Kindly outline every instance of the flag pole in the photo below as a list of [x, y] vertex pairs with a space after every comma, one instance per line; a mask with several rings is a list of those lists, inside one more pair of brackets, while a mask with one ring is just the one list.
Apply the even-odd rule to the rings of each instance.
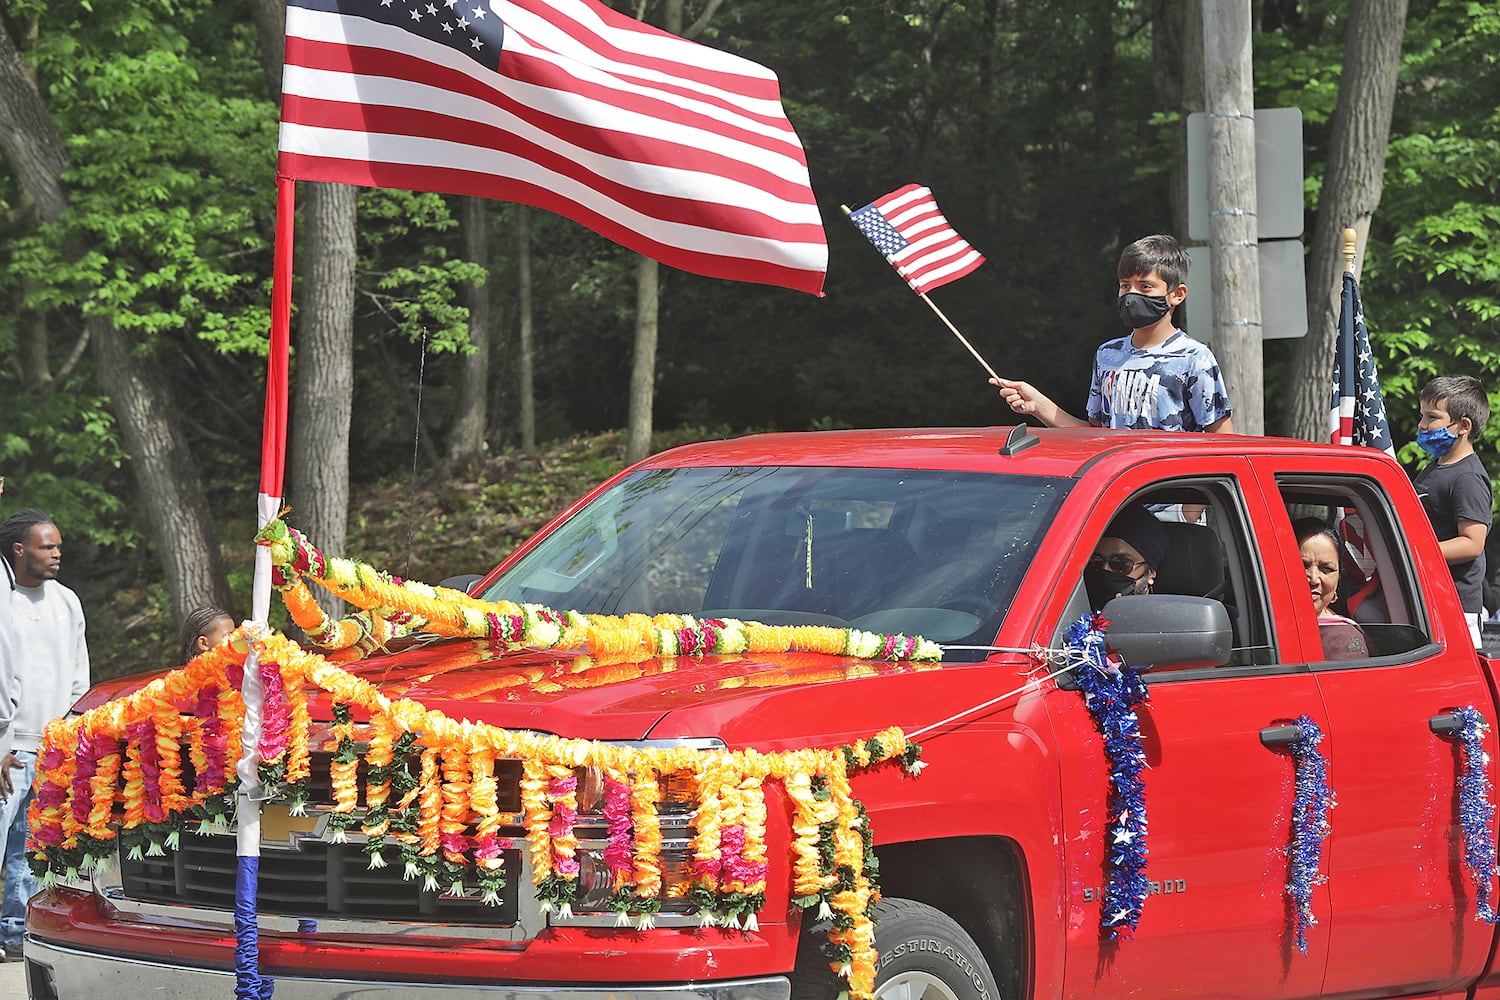
[[1353, 228], [1344, 228], [1343, 233], [1343, 252], [1345, 264], [1345, 270], [1351, 273], [1354, 271], [1357, 245], [1357, 231]]
[[[931, 309], [990, 376], [996, 380], [1000, 378], [994, 370], [939, 308], [936, 304], [932, 302], [925, 292], [920, 292], [919, 296]], [[846, 217], [852, 214], [851, 209], [846, 205], [839, 205]]]
[[[236, 868], [234, 905], [236, 997], [270, 997], [272, 985], [260, 972], [258, 941], [258, 875], [261, 846], [261, 801], [265, 796], [259, 773], [259, 742], [262, 728], [264, 691], [257, 647], [252, 643], [244, 664], [241, 691], [243, 699], [242, 754], [236, 766]], [[273, 277], [262, 443], [260, 487], [257, 498], [257, 531], [278, 515], [283, 497], [284, 463], [288, 408], [288, 369], [295, 199], [295, 180], [278, 175]], [[257, 544], [255, 552], [250, 622], [264, 631], [269, 618], [272, 566], [269, 545]]]
[[[277, 176], [277, 205], [270, 326], [261, 454], [260, 488], [257, 500], [257, 531], [278, 515], [283, 496], [284, 462], [288, 412], [288, 378], [289, 332], [293, 270], [292, 266], [295, 211], [295, 180]], [[251, 620], [262, 623], [268, 620], [271, 588], [271, 565], [269, 545], [258, 545], [256, 552], [252, 590]]]
[[919, 293], [919, 297], [927, 304], [983, 368], [987, 371], [990, 376], [998, 381], [1000, 377], [970, 343], [948, 319], [935, 303], [930, 300], [926, 293]]

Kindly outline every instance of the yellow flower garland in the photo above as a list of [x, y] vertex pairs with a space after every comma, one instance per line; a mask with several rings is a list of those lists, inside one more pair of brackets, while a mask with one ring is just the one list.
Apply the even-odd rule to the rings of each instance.
[[[939, 660], [942, 649], [921, 637], [894, 636], [823, 626], [775, 626], [734, 620], [702, 621], [686, 615], [587, 615], [504, 601], [486, 602], [454, 590], [389, 577], [367, 564], [326, 556], [296, 530], [276, 518], [259, 531], [257, 540], [269, 548], [287, 609], [313, 642], [326, 648], [378, 648], [392, 637], [417, 630], [453, 637], [491, 638], [537, 648], [583, 648], [596, 655], [617, 655], [640, 651], [669, 657], [704, 651], [757, 653], [799, 651], [895, 660]], [[312, 598], [303, 579], [312, 580], [361, 610], [344, 623], [329, 623]]]

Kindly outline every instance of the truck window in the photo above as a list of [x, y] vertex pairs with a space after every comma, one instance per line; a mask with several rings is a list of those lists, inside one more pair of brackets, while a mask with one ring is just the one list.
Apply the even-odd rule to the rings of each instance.
[[1027, 567], [1071, 484], [1051, 477], [925, 470], [747, 466], [727, 468], [673, 468], [637, 471], [599, 495], [519, 559], [485, 591], [484, 597], [601, 614], [677, 612], [701, 617], [750, 619], [777, 625], [826, 625], [889, 633], [917, 634], [951, 646], [949, 661], [979, 660], [996, 635]]
[[[1378, 485], [1364, 478], [1288, 475], [1276, 477], [1288, 517], [1295, 527], [1320, 523], [1338, 539], [1339, 575], [1336, 598], [1330, 606], [1331, 612], [1355, 622], [1364, 635], [1370, 656], [1354, 662], [1405, 654], [1430, 644], [1430, 627], [1405, 540]], [[1288, 559], [1301, 556], [1288, 552]]]
[[[1263, 565], [1256, 549], [1249, 542], [1248, 521], [1237, 481], [1227, 478], [1182, 479], [1135, 494], [1127, 503], [1145, 506], [1161, 522], [1169, 538], [1168, 555], [1158, 569], [1151, 592], [1210, 598], [1224, 604], [1233, 628], [1233, 647], [1229, 666], [1269, 665], [1279, 662], [1265, 590]], [[1089, 603], [1081, 581], [1065, 617], [1064, 627], [1077, 619]]]

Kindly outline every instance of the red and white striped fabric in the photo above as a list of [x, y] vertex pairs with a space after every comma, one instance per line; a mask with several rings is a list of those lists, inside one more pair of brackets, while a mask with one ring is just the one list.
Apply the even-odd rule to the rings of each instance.
[[564, 215], [627, 247], [673, 266], [709, 276], [780, 285], [819, 294], [827, 267], [826, 239], [799, 139], [783, 111], [775, 73], [752, 62], [667, 34], [590, 0], [289, 0], [279, 165], [283, 177], [483, 196], [527, 203]]
[[985, 259], [954, 230], [940, 211], [928, 187], [909, 184], [851, 213], [850, 217], [917, 293], [921, 294], [968, 274], [983, 264]]

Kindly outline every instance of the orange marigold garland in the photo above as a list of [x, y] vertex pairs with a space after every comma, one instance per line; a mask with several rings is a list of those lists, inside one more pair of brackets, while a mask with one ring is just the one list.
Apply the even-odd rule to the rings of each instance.
[[[538, 899], [564, 919], [577, 889], [577, 769], [597, 768], [605, 775], [606, 865], [611, 877], [610, 908], [642, 930], [651, 926], [664, 898], [690, 898], [705, 922], [754, 929], [767, 884], [765, 780], [780, 782], [791, 803], [793, 901], [832, 920], [839, 970], [857, 1000], [873, 987], [874, 958], [871, 910], [878, 897], [868, 823], [848, 784], [850, 772], [896, 759], [912, 774], [920, 770], [919, 749], [894, 728], [844, 748], [774, 753], [629, 748], [506, 730], [455, 720], [410, 700], [390, 700], [369, 683], [275, 634], [246, 628], [224, 645], [117, 701], [48, 727], [31, 819], [34, 863], [48, 878], [88, 870], [119, 840], [126, 851], [160, 850], [190, 812], [209, 825], [233, 791], [243, 705], [237, 686], [252, 643], [270, 699], [258, 754], [264, 776], [288, 783], [277, 791], [292, 798], [309, 769], [308, 691], [326, 692], [335, 713], [330, 742], [335, 836], [360, 827], [374, 866], [387, 836], [400, 843], [407, 878], [424, 876], [424, 888], [458, 890], [472, 876], [494, 903], [505, 883], [503, 853], [517, 846], [497, 836], [506, 821], [496, 801], [496, 761], [521, 763], [521, 813]], [[685, 616], [588, 617], [512, 605], [509, 610], [382, 578], [378, 618], [462, 624], [504, 642], [588, 644], [597, 656], [525, 675], [529, 683], [585, 686], [638, 676], [643, 659], [727, 647], [855, 650], [865, 657], [918, 649], [904, 640], [834, 629], [782, 629], [731, 621], [700, 622]], [[664, 885], [659, 815], [663, 780], [679, 783], [689, 775], [699, 791], [688, 883]], [[343, 583], [346, 594], [368, 591], [374, 572], [347, 561], [309, 561]], [[185, 751], [193, 759], [194, 787], [186, 788], [180, 760]], [[364, 808], [357, 776], [365, 765]], [[116, 807], [124, 813], [118, 834], [114, 827]], [[397, 608], [408, 592], [419, 600]], [[355, 729], [354, 712], [370, 721]]]
[[471, 769], [468, 754], [468, 746], [466, 742], [446, 745], [439, 754], [442, 775], [441, 792], [442, 801], [439, 826], [442, 849], [442, 863], [439, 870], [439, 882], [447, 886], [448, 895], [462, 897], [464, 877], [469, 865], [470, 843], [465, 831], [469, 828], [471, 799], [470, 786]]
[[360, 817], [355, 814], [358, 803], [358, 790], [357, 779], [359, 755], [353, 739], [354, 727], [350, 708], [347, 703], [335, 702], [333, 706], [334, 725], [330, 730], [333, 755], [330, 766], [330, 776], [334, 806], [329, 819], [329, 827], [333, 832], [332, 843], [347, 843], [347, 831], [360, 823]]
[[391, 827], [391, 816], [388, 807], [395, 742], [394, 727], [387, 718], [372, 719], [368, 747], [365, 754], [366, 774], [365, 798], [366, 808], [360, 829], [367, 839], [364, 848], [370, 870], [386, 867], [382, 850], [385, 838]]

